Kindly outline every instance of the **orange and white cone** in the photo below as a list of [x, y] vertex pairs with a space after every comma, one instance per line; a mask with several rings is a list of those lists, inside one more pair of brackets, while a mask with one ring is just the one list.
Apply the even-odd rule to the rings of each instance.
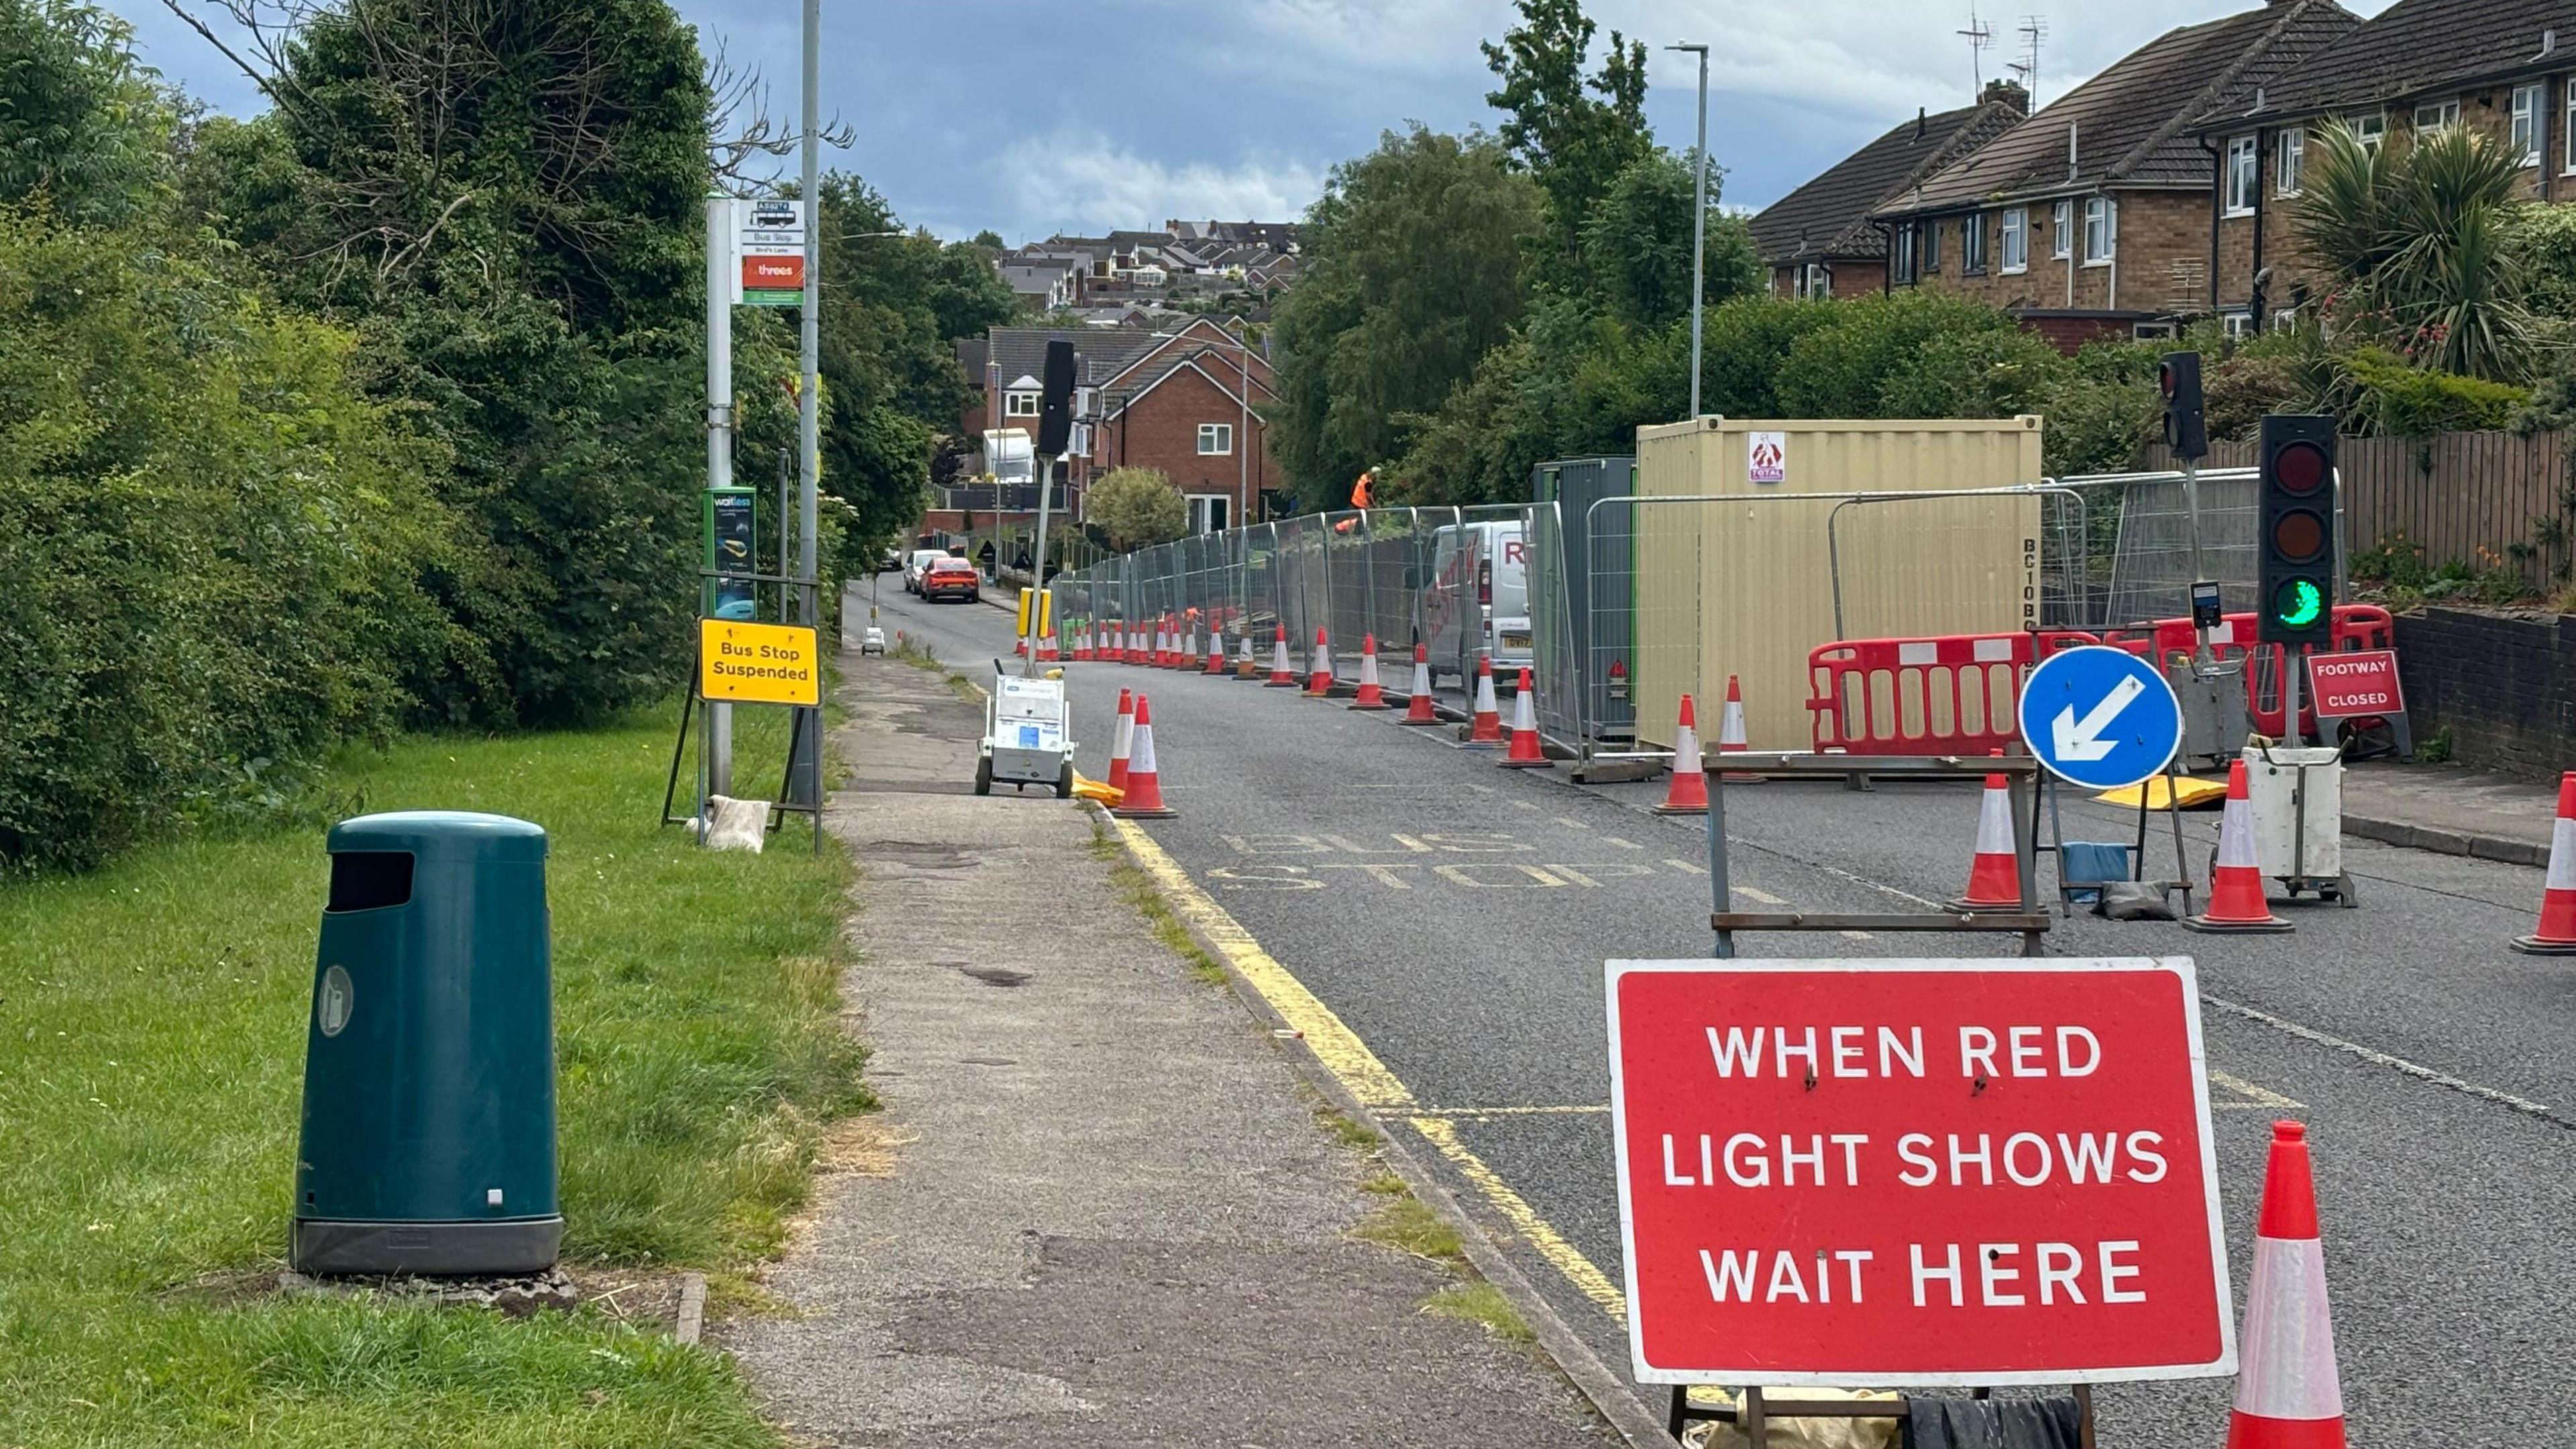
[[1426, 726], [1438, 723], [1434, 707], [1434, 699], [1426, 645], [1418, 641], [1414, 647], [1413, 675], [1407, 713], [1400, 723], [1407, 726]]
[[1315, 647], [1310, 660], [1310, 676], [1305, 691], [1308, 696], [1321, 698], [1328, 696], [1334, 683], [1334, 668], [1325, 627], [1319, 626], [1316, 631]]
[[1498, 767], [1513, 769], [1551, 768], [1552, 763], [1544, 753], [1534, 715], [1534, 688], [1530, 669], [1524, 665], [1518, 672], [1514, 717], [1506, 757], [1497, 762]]
[[1130, 690], [1121, 688], [1119, 696], [1113, 734], [1107, 783], [1114, 789], [1124, 790], [1129, 776], [1134, 720], [1134, 700]]
[[1212, 676], [1222, 676], [1226, 671], [1226, 653], [1224, 639], [1224, 627], [1221, 615], [1212, 615], [1208, 623], [1208, 644], [1205, 657], [1205, 674]]
[[2562, 774], [2542, 905], [2537, 929], [2533, 934], [2512, 939], [2508, 944], [2517, 952], [2533, 955], [2576, 955], [2576, 773]]
[[1146, 643], [1146, 627], [1143, 621], [1132, 621], [1128, 627], [1126, 645], [1122, 662], [1132, 665], [1142, 665], [1147, 662]]
[[1258, 680], [1261, 676], [1261, 670], [1255, 655], [1249, 629], [1244, 634], [1236, 663], [1236, 679], [1241, 680]]
[[1158, 642], [1155, 663], [1156, 667], [1167, 669], [1176, 667], [1180, 659], [1179, 628], [1177, 618], [1167, 613], [1162, 617], [1160, 638]]
[[1043, 663], [1063, 661], [1051, 621], [1042, 621], [1037, 647], [1036, 662]]
[[1298, 681], [1290, 662], [1284, 624], [1277, 625], [1270, 676], [1265, 683], [1266, 688], [1298, 688]]
[[1681, 696], [1672, 770], [1666, 800], [1653, 809], [1660, 814], [1705, 814], [1709, 808], [1705, 767], [1696, 731], [1694, 702], [1689, 694]]
[[1971, 876], [1965, 897], [1952, 903], [1954, 909], [1974, 913], [2018, 911], [2023, 903], [2014, 838], [2009, 789], [2004, 775], [1991, 773], [1985, 778]]
[[1179, 667], [1188, 670], [1197, 670], [1201, 665], [1199, 623], [1194, 609], [1182, 622], [1181, 645], [1177, 660]]
[[2181, 923], [2188, 929], [2208, 933], [2281, 933], [2293, 930], [2292, 923], [2270, 913], [2256, 856], [2253, 820], [2245, 766], [2241, 758], [2231, 763], [2208, 908], [2201, 914], [2185, 918]]
[[1391, 708], [1385, 700], [1377, 664], [1374, 636], [1371, 632], [1364, 637], [1356, 696], [1348, 708], [1359, 711], [1382, 711]]
[[[1740, 753], [1749, 750], [1749, 745], [1738, 677], [1730, 673], [1721, 715], [1718, 744], [1719, 753]], [[1764, 784], [1764, 777], [1750, 772], [1728, 771], [1723, 776], [1725, 782], [1733, 784]]]
[[2226, 1449], [2344, 1449], [2346, 1438], [2309, 1148], [2303, 1123], [2284, 1120], [2274, 1124], [2239, 1346], [2240, 1367]]
[[1491, 655], [1480, 655], [1471, 726], [1467, 738], [1467, 743], [1481, 745], [1502, 743], [1501, 723], [1493, 685]]
[[1159, 790], [1158, 767], [1151, 728], [1149, 703], [1146, 696], [1138, 694], [1135, 699], [1133, 734], [1125, 793], [1120, 804], [1112, 808], [1113, 815], [1129, 818], [1158, 818], [1175, 816], [1178, 812], [1166, 806]]

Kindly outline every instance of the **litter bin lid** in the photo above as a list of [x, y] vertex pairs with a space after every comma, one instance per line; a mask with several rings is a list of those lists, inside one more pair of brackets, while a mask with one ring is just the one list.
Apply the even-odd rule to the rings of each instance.
[[377, 851], [408, 852], [419, 858], [455, 860], [542, 861], [548, 852], [545, 830], [531, 822], [493, 814], [452, 811], [402, 811], [367, 815], [340, 822], [330, 830], [326, 845], [327, 852]]

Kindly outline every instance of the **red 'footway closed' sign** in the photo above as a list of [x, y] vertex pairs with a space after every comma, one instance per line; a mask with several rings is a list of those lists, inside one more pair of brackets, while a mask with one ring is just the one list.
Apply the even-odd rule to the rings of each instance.
[[1607, 963], [1610, 1056], [1632, 1355], [1640, 1382], [1915, 1385], [2063, 1383], [2231, 1374], [2236, 1369], [2194, 974], [2188, 958], [2089, 960], [1614, 961]]

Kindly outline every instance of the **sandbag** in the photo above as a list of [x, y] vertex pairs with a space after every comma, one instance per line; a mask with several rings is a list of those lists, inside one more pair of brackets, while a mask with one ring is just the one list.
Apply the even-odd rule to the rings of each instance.
[[2031, 1400], [1983, 1400], [1917, 1397], [1909, 1402], [1908, 1434], [1913, 1449], [2079, 1449], [2081, 1411], [2072, 1397]]
[[708, 818], [705, 845], [708, 849], [762, 851], [771, 802], [712, 795], [708, 797]]
[[[1898, 1397], [1894, 1392], [1800, 1387], [1772, 1391], [1785, 1398], [1814, 1401], [1881, 1400], [1890, 1402], [1890, 1417], [1850, 1419], [1768, 1417], [1767, 1444], [1775, 1449], [1895, 1449], [1899, 1441], [1899, 1422], [1893, 1415]], [[1694, 1449], [1749, 1449], [1749, 1439], [1738, 1425], [1707, 1420], [1688, 1427], [1682, 1442]], [[1690, 1405], [1697, 1409], [1740, 1408], [1737, 1395], [1727, 1389], [1703, 1385], [1690, 1388]]]

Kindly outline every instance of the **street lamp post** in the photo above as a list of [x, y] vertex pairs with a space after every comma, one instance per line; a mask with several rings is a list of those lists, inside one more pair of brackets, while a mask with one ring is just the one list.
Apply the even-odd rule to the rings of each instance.
[[1664, 47], [1671, 51], [1694, 53], [1698, 61], [1698, 100], [1696, 140], [1693, 153], [1695, 189], [1691, 332], [1690, 414], [1695, 420], [1701, 413], [1702, 331], [1707, 163], [1706, 146], [1708, 56], [1710, 47], [1705, 43], [1683, 42]]

